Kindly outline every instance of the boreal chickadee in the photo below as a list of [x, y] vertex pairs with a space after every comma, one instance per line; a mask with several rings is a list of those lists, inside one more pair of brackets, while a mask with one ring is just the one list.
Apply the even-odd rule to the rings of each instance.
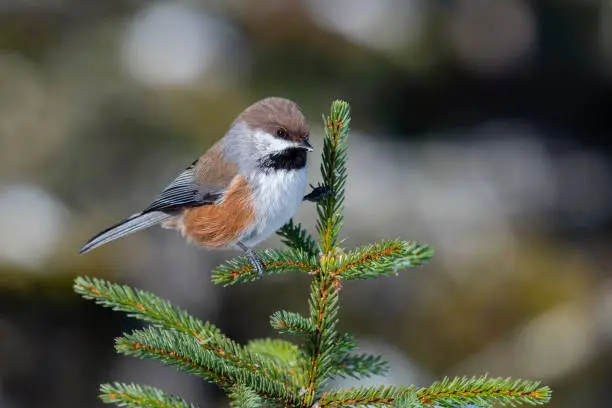
[[326, 189], [314, 191], [305, 198], [307, 153], [313, 150], [309, 142], [309, 127], [298, 105], [286, 98], [270, 97], [259, 101], [248, 107], [237, 117], [225, 135], [203, 155], [182, 172], [143, 210], [99, 233], [83, 246], [79, 253], [85, 253], [109, 242], [160, 223], [165, 228], [178, 230], [189, 242], [208, 249], [238, 248], [244, 251], [261, 278], [264, 267], [252, 248], [270, 236], [293, 217], [302, 201], [308, 199], [316, 200], [329, 193]]

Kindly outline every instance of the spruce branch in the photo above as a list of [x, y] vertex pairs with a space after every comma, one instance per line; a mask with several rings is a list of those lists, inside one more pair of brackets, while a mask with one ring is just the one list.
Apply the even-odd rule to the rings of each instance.
[[293, 218], [276, 233], [282, 238], [282, 242], [289, 247], [296, 250], [300, 250], [311, 256], [316, 256], [318, 253], [318, 249], [317, 244], [308, 232], [304, 229], [302, 227], [301, 223], [294, 223]]
[[332, 279], [328, 276], [319, 273], [312, 282], [310, 300], [311, 318], [315, 327], [315, 333], [309, 340], [307, 346], [310, 362], [308, 372], [308, 382], [304, 402], [308, 406], [312, 405], [318, 390], [332, 374], [334, 369], [334, 363], [337, 350], [336, 346], [337, 336], [336, 330], [338, 307], [338, 293], [333, 285]]
[[321, 172], [325, 187], [335, 192], [319, 202], [317, 206], [318, 219], [317, 226], [321, 239], [321, 245], [324, 255], [330, 256], [336, 246], [343, 218], [344, 189], [347, 175], [346, 171], [347, 149], [345, 144], [351, 119], [350, 114], [350, 105], [346, 102], [336, 100], [332, 104], [330, 117], [322, 117], [325, 125], [325, 136], [322, 157]]
[[409, 241], [389, 240], [356, 249], [345, 255], [339, 255], [331, 260], [330, 273], [343, 280], [351, 280], [375, 278], [384, 275], [389, 275], [394, 274], [403, 269], [419, 266], [430, 260], [433, 254], [433, 249], [429, 246]]
[[249, 342], [246, 347], [252, 353], [265, 356], [274, 361], [278, 367], [280, 367], [283, 373], [286, 373], [291, 376], [295, 384], [300, 387], [305, 384], [305, 377], [306, 369], [303, 349], [302, 351], [296, 344], [280, 339], [256, 339]]
[[309, 357], [308, 382], [303, 401], [304, 405], [309, 406], [314, 402], [318, 390], [333, 373], [337, 337], [336, 329], [338, 306], [338, 290], [339, 282], [330, 272], [330, 262], [335, 252], [341, 227], [344, 198], [344, 187], [346, 180], [346, 147], [345, 142], [348, 134], [350, 121], [350, 107], [345, 101], [333, 101], [330, 116], [324, 117], [325, 133], [321, 170], [324, 186], [334, 192], [317, 203], [318, 222], [317, 227], [320, 237], [322, 254], [320, 258], [321, 271], [315, 274], [311, 286], [311, 294], [309, 302], [311, 320], [316, 331], [307, 344]]
[[271, 315], [270, 320], [271, 326], [282, 334], [287, 334], [305, 337], [312, 336], [315, 332], [315, 328], [312, 320], [304, 317], [297, 313], [285, 311], [278, 311]]
[[262, 400], [257, 393], [247, 386], [241, 384], [237, 384], [231, 388], [229, 395], [231, 400], [230, 405], [235, 408], [259, 408], [263, 405]]
[[345, 378], [350, 377], [357, 379], [369, 378], [374, 375], [385, 375], [389, 370], [389, 364], [378, 355], [362, 354], [350, 354], [348, 353], [339, 358], [335, 365], [335, 369], [332, 375], [335, 377]]
[[388, 406], [394, 404], [394, 402], [410, 391], [410, 388], [400, 388], [393, 386], [372, 386], [368, 387], [358, 387], [345, 389], [333, 390], [323, 393], [317, 403], [320, 408], [328, 408], [349, 406], [353, 407], [364, 406]]
[[295, 365], [300, 355], [300, 349], [296, 344], [280, 339], [275, 339], [266, 338], [262, 339], [255, 339], [248, 342], [246, 349], [253, 353], [265, 355], [271, 359], [285, 365]]
[[230, 365], [224, 365], [221, 359], [209, 350], [204, 350], [192, 341], [188, 341], [181, 333], [150, 327], [142, 330], [136, 330], [115, 340], [115, 348], [118, 353], [141, 358], [150, 358], [156, 360], [185, 372], [199, 376], [211, 382], [215, 382], [221, 386], [231, 385], [231, 381], [224, 368]]
[[342, 333], [337, 336], [336, 349], [336, 353], [340, 356], [350, 352], [356, 349], [357, 345], [355, 337], [349, 333]]
[[125, 312], [130, 316], [152, 323], [156, 326], [174, 330], [189, 336], [204, 349], [217, 351], [229, 363], [236, 364], [245, 368], [274, 372], [279, 370], [271, 360], [250, 352], [221, 333], [216, 327], [209, 323], [204, 323], [166, 301], [146, 291], [136, 290], [124, 285], [113, 284], [103, 280], [86, 278], [77, 278], [74, 286], [76, 291], [86, 298], [94, 300], [102, 306]]
[[[126, 312], [131, 316], [153, 323], [157, 327], [173, 330], [191, 339], [191, 344], [203, 349], [214, 353], [227, 364], [231, 364], [239, 368], [258, 372], [270, 378], [281, 378], [289, 384], [293, 384], [296, 380], [289, 371], [283, 372], [283, 368], [278, 366], [275, 361], [263, 355], [251, 352], [225, 336], [212, 324], [203, 322], [193, 317], [181, 309], [174, 306], [169, 302], [145, 291], [133, 289], [127, 286], [110, 283], [103, 280], [86, 278], [77, 278], [75, 282], [75, 290], [85, 298], [92, 299], [103, 306]], [[181, 354], [188, 362], [197, 356], [190, 353], [188, 347], [185, 352]], [[213, 379], [219, 379], [215, 372], [208, 372], [208, 376]], [[187, 364], [181, 367], [189, 368]]]
[[126, 285], [120, 285], [99, 279], [86, 277], [76, 277], [73, 287], [75, 291], [86, 299], [93, 300], [99, 305], [118, 311], [126, 312], [130, 316], [153, 324], [160, 327], [169, 328], [194, 336], [198, 341], [210, 343], [210, 339], [215, 339], [219, 342], [225, 342], [224, 346], [233, 349], [237, 349], [241, 347], [227, 338], [213, 325], [207, 322], [205, 323], [165, 300], [149, 292], [132, 288]]
[[504, 406], [516, 406], [520, 404], [543, 405], [550, 400], [551, 390], [547, 387], [542, 387], [538, 381], [516, 380], [505, 378], [491, 378], [484, 377], [459, 377], [452, 379], [446, 378], [427, 387], [418, 389], [413, 387], [377, 386], [334, 390], [323, 394], [318, 402], [319, 406], [328, 408], [344, 406], [383, 406], [394, 405], [397, 400], [415, 391], [421, 405], [428, 407], [454, 408], [467, 405], [473, 405], [487, 407], [497, 404]]
[[294, 404], [298, 401], [299, 387], [289, 375], [268, 367], [252, 366], [244, 366], [230, 362], [224, 358], [223, 350], [216, 350], [204, 349], [191, 337], [183, 333], [152, 327], [140, 330], [136, 330], [116, 340], [116, 350], [121, 354], [143, 358], [154, 359], [185, 372], [199, 376], [209, 381], [225, 387], [237, 384], [242, 384], [253, 389], [263, 398], [283, 404]]
[[358, 379], [367, 378], [373, 375], [383, 375], [387, 373], [389, 369], [388, 363], [383, 360], [381, 356], [368, 354], [357, 354], [352, 352], [358, 347], [354, 337], [348, 333], [344, 333], [337, 336], [334, 353], [335, 355], [331, 376], [343, 378], [350, 377]]
[[[395, 408], [423, 408], [426, 406], [421, 403], [415, 390], [413, 389], [409, 389], [403, 394], [394, 400], [392, 407]], [[469, 408], [467, 407], [454, 407], [457, 408]], [[472, 408], [477, 408], [476, 406]]]
[[[264, 274], [267, 275], [283, 273], [294, 271], [309, 273], [313, 273], [317, 271], [319, 267], [315, 256], [301, 250], [292, 249], [288, 250], [265, 249], [261, 251], [257, 251], [257, 255], [262, 262], [264, 267]], [[226, 262], [213, 271], [212, 279], [215, 284], [219, 284], [223, 286], [229, 286], [234, 284], [255, 281], [259, 280], [258, 274], [254, 269], [251, 261], [245, 257], [238, 257]]]
[[160, 408], [197, 408], [196, 405], [187, 403], [181, 398], [166, 393], [154, 387], [120, 383], [116, 383], [110, 384], [102, 384], [100, 388], [100, 397], [103, 402], [116, 405], [120, 407], [135, 408], [143, 407]]
[[486, 376], [479, 377], [466, 377], [446, 378], [433, 384], [429, 387], [418, 389], [417, 394], [421, 402], [426, 405], [433, 405], [451, 408], [460, 405], [470, 404], [487, 407], [496, 404], [513, 407], [521, 404], [542, 405], [550, 401], [551, 389], [546, 386], [541, 386], [541, 382], [518, 379], [504, 378], [490, 378]]

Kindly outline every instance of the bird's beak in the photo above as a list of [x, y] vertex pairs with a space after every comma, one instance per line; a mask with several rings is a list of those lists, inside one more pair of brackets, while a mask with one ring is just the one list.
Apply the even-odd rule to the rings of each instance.
[[307, 140], [303, 140], [303, 141], [299, 143], [297, 147], [302, 148], [308, 151], [308, 152], [312, 152], [314, 150], [313, 148]]

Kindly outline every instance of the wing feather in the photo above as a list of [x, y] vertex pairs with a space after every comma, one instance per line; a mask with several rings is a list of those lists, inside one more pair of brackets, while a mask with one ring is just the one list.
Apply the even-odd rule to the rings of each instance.
[[84, 253], [121, 237], [152, 226], [170, 219], [183, 208], [213, 204], [222, 198], [231, 182], [238, 172], [236, 164], [225, 161], [220, 152], [220, 146], [218, 143], [199, 159], [195, 161], [175, 178], [154, 200], [149, 206], [142, 211], [99, 233], [84, 245], [79, 253]]
[[197, 161], [186, 169], [167, 186], [143, 212], [144, 213], [159, 211], [171, 213], [185, 207], [190, 207], [211, 204], [220, 199], [225, 191], [225, 186], [221, 187], [206, 186], [196, 182], [195, 175], [195, 164]]

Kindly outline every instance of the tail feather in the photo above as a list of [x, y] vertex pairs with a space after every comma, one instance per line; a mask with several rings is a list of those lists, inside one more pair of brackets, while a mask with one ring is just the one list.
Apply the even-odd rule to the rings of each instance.
[[173, 216], [162, 212], [153, 211], [145, 214], [139, 213], [133, 215], [124, 220], [119, 223], [108, 228], [98, 234], [91, 239], [80, 249], [79, 253], [83, 254], [92, 250], [109, 242], [137, 231], [145, 229], [157, 224]]

